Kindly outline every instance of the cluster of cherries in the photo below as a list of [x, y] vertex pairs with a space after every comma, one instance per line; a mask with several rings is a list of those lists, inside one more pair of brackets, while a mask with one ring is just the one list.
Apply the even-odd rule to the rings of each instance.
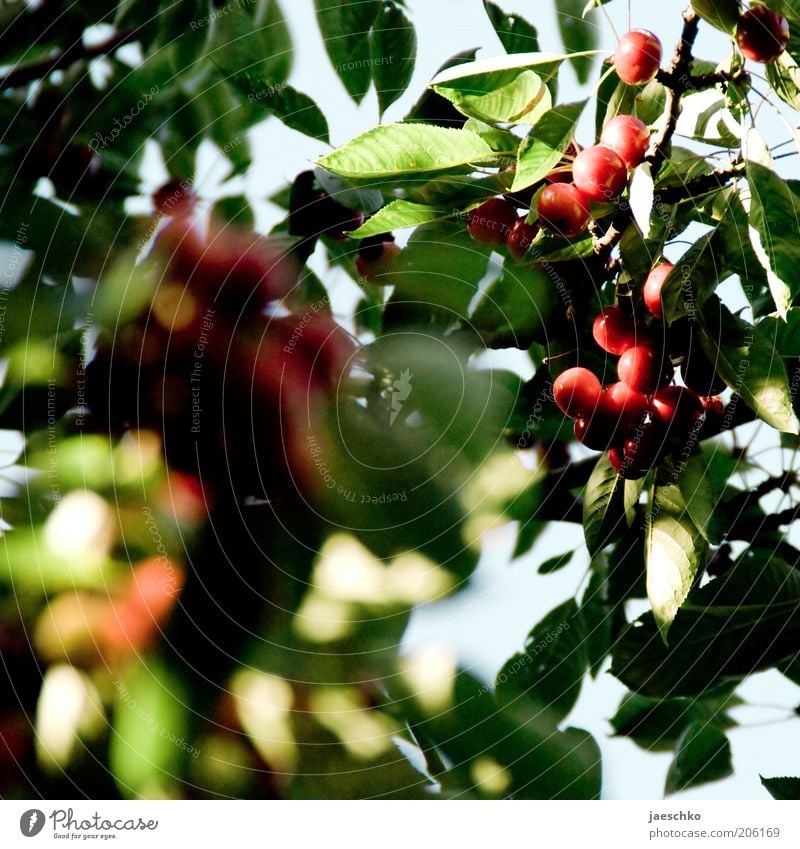
[[[641, 478], [690, 434], [701, 435], [701, 428], [721, 421], [724, 406], [718, 395], [726, 387], [710, 362], [692, 341], [684, 320], [667, 329], [663, 321], [662, 286], [673, 267], [668, 263], [660, 263], [650, 273], [644, 286], [643, 302], [651, 317], [649, 324], [637, 320], [630, 310], [618, 305], [605, 308], [596, 318], [593, 325], [593, 338], [603, 351], [619, 358], [616, 365], [618, 381], [604, 387], [593, 372], [582, 366], [567, 369], [556, 378], [553, 388], [555, 404], [574, 421], [575, 438], [589, 449], [608, 451], [611, 463], [624, 478]], [[679, 365], [684, 386], [673, 384], [675, 368]]]
[[[590, 222], [592, 203], [609, 203], [615, 201], [627, 187], [629, 171], [644, 161], [650, 142], [649, 130], [643, 122], [631, 115], [617, 115], [606, 124], [598, 144], [581, 150], [573, 143], [558, 168], [547, 177], [544, 185], [529, 191], [526, 198], [519, 195], [492, 198], [468, 214], [468, 230], [475, 239], [496, 246], [506, 246], [511, 254], [518, 258], [524, 256], [541, 226], [569, 239], [581, 234]], [[789, 26], [783, 16], [762, 6], [754, 6], [740, 16], [736, 32], [736, 40], [745, 58], [768, 64], [778, 58], [788, 44]], [[614, 54], [615, 71], [621, 80], [630, 85], [643, 85], [655, 77], [661, 65], [662, 45], [657, 36], [648, 30], [636, 29], [626, 33], [620, 38]], [[532, 200], [535, 195], [538, 223], [527, 223], [527, 215], [519, 216], [517, 201]]]

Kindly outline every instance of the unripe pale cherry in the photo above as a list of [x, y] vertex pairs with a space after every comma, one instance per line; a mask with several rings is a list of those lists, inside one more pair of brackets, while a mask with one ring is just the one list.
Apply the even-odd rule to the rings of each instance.
[[649, 147], [650, 141], [650, 135], [648, 127], [636, 116], [622, 114], [613, 118], [605, 125], [600, 138], [600, 143], [615, 151], [630, 170], [641, 164]]
[[619, 39], [614, 56], [614, 62], [617, 74], [622, 81], [630, 85], [638, 85], [646, 83], [655, 77], [660, 65], [662, 53], [661, 43], [657, 36], [648, 30], [636, 29], [626, 33]]
[[554, 382], [553, 394], [556, 405], [568, 416], [572, 418], [583, 418], [590, 417], [598, 406], [602, 395], [602, 388], [599, 380], [594, 373], [583, 367], [573, 367], [560, 374]]
[[669, 368], [662, 353], [653, 345], [636, 345], [626, 350], [619, 359], [617, 369], [620, 380], [629, 386], [635, 391], [650, 395], [666, 383], [669, 378]]
[[583, 150], [576, 158], [573, 164], [573, 182], [589, 201], [610, 202], [617, 198], [626, 187], [628, 177], [626, 165], [618, 154], [610, 148], [603, 145], [594, 145]]
[[669, 274], [673, 270], [673, 265], [669, 263], [661, 263], [651, 270], [645, 282], [643, 289], [643, 298], [645, 306], [654, 317], [661, 320], [664, 316], [663, 305], [661, 297], [661, 291], [664, 283]]
[[543, 226], [552, 231], [567, 238], [574, 238], [584, 231], [589, 221], [589, 210], [587, 198], [573, 184], [556, 183], [545, 186], [540, 193], [537, 200], [537, 213]]
[[789, 40], [789, 26], [785, 17], [761, 5], [749, 8], [739, 19], [736, 31], [736, 41], [745, 58], [762, 63], [770, 63], [776, 60], [786, 48]]

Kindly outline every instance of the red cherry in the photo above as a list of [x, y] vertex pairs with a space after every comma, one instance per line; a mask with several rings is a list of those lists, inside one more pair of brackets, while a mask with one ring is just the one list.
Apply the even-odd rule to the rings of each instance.
[[520, 259], [526, 254], [539, 230], [537, 224], [527, 224], [524, 217], [520, 217], [514, 224], [506, 240], [506, 244], [510, 252], [515, 258]]
[[573, 181], [578, 190], [590, 201], [611, 202], [621, 194], [627, 183], [627, 167], [619, 155], [612, 149], [603, 145], [595, 145], [584, 150], [577, 156], [573, 164]]
[[601, 385], [597, 377], [588, 369], [581, 367], [573, 367], [560, 374], [554, 382], [553, 391], [554, 400], [557, 405], [567, 416], [574, 418], [591, 416], [600, 402], [602, 391]]
[[380, 277], [390, 269], [394, 260], [401, 250], [395, 243], [392, 234], [382, 234], [381, 236], [362, 240], [355, 262], [355, 268], [360, 277], [368, 281], [374, 280]]
[[542, 224], [550, 230], [567, 238], [572, 238], [580, 234], [587, 226], [589, 219], [588, 200], [573, 184], [556, 183], [546, 186], [540, 193], [537, 200], [537, 212]]
[[605, 351], [611, 354], [619, 356], [629, 348], [639, 344], [645, 344], [653, 342], [652, 337], [644, 328], [638, 327], [633, 317], [619, 306], [612, 306], [604, 309], [595, 319], [593, 326], [593, 336], [598, 345]]
[[609, 449], [609, 459], [613, 468], [625, 479], [638, 479], [644, 477], [647, 471], [635, 469], [625, 463], [624, 452], [618, 447], [615, 446]]
[[661, 291], [664, 282], [669, 274], [673, 270], [673, 265], [669, 263], [661, 263], [651, 270], [645, 282], [643, 289], [643, 297], [644, 303], [649, 312], [657, 319], [663, 319], [664, 315], [663, 310], [663, 304], [661, 298]]
[[648, 404], [646, 396], [642, 393], [636, 391], [623, 382], [618, 382], [606, 387], [603, 400], [602, 411], [619, 431], [628, 434], [641, 424], [648, 410]]
[[616, 152], [629, 169], [635, 168], [644, 158], [650, 143], [650, 135], [648, 127], [639, 119], [634, 116], [622, 114], [613, 118], [605, 125], [600, 138], [601, 143]]
[[646, 394], [654, 392], [668, 380], [668, 368], [663, 354], [652, 345], [635, 345], [624, 352], [618, 362], [617, 369], [620, 380], [636, 391]]
[[715, 417], [722, 418], [724, 411], [724, 405], [722, 399], [718, 396], [711, 396], [709, 397], [702, 397], [700, 399], [707, 417], [711, 416]]
[[668, 386], [655, 393], [652, 402], [652, 410], [655, 421], [667, 429], [671, 436], [683, 437], [691, 431], [695, 423], [703, 414], [704, 410], [703, 405], [698, 395], [691, 390], [681, 386]]
[[756, 6], [747, 10], [739, 19], [736, 31], [736, 41], [744, 56], [754, 62], [769, 63], [778, 58], [785, 49], [789, 40], [789, 26], [785, 17], [763, 6]]
[[662, 52], [661, 42], [656, 35], [649, 31], [638, 29], [627, 32], [619, 39], [614, 56], [614, 62], [617, 74], [622, 81], [630, 85], [637, 85], [646, 83], [655, 77], [660, 65]]
[[604, 396], [601, 396], [601, 401], [595, 413], [590, 418], [576, 418], [574, 424], [574, 433], [576, 440], [588, 448], [599, 451], [605, 451], [612, 441], [614, 430], [610, 421], [604, 410]]
[[468, 213], [468, 231], [474, 240], [496, 246], [500, 246], [504, 244], [518, 217], [516, 209], [512, 204], [503, 198], [492, 198]]
[[657, 463], [664, 447], [664, 434], [663, 429], [653, 422], [648, 422], [640, 425], [623, 443], [624, 463], [634, 469], [647, 471]]
[[163, 215], [187, 215], [192, 211], [197, 201], [197, 197], [188, 182], [181, 180], [172, 180], [161, 186], [153, 195], [153, 202], [157, 212]]

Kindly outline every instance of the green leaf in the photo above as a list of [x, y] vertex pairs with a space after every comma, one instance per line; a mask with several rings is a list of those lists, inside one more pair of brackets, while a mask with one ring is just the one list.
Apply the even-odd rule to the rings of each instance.
[[381, 0], [364, 0], [354, 3], [349, 0], [315, 0], [318, 23], [322, 34], [324, 45], [335, 71], [353, 100], [358, 104], [369, 90], [372, 74], [370, 60], [370, 30], [381, 8]]
[[417, 39], [413, 25], [396, 3], [384, 2], [374, 23], [370, 43], [371, 68], [381, 114], [405, 92], [412, 78], [416, 61]]
[[740, 10], [738, 0], [692, 0], [692, 7], [699, 16], [715, 27], [729, 34], [734, 34], [740, 15]]
[[800, 800], [800, 778], [796, 777], [779, 777], [767, 778], [759, 776], [762, 784], [774, 799], [782, 801], [795, 801]]
[[248, 71], [233, 75], [229, 80], [238, 91], [242, 93], [249, 103], [277, 117], [289, 127], [324, 142], [329, 143], [329, 131], [326, 117], [314, 101], [307, 95], [284, 83], [274, 84], [253, 72]]
[[677, 751], [668, 771], [665, 787], [665, 794], [670, 795], [694, 786], [722, 779], [733, 773], [730, 744], [724, 732], [715, 726], [699, 720], [688, 727], [678, 744]]
[[800, 111], [800, 67], [795, 59], [788, 51], [784, 51], [777, 59], [766, 65], [765, 70], [768, 82], [781, 99], [795, 109]]
[[796, 654], [800, 640], [800, 572], [768, 551], [761, 556], [741, 560], [728, 574], [692, 591], [671, 626], [669, 647], [664, 644], [652, 613], [647, 613], [625, 629], [614, 647], [611, 672], [632, 690], [652, 698], [695, 696], [730, 678], [738, 678], [768, 668]]
[[518, 150], [517, 165], [512, 190], [518, 191], [528, 187], [545, 178], [550, 171], [558, 164], [574, 135], [576, 124], [580, 117], [587, 101], [558, 106], [543, 115], [536, 123]]
[[545, 344], [565, 323], [566, 311], [569, 305], [567, 293], [563, 286], [559, 289], [540, 264], [521, 265], [508, 259], [504, 264], [502, 275], [483, 290], [470, 316], [470, 325], [480, 332], [485, 344], [491, 347], [515, 347], [526, 349], [535, 341]]
[[757, 326], [759, 331], [767, 342], [772, 345], [781, 357], [788, 358], [800, 357], [800, 308], [795, 307], [789, 310], [784, 319], [774, 315], [767, 316], [759, 322]]
[[547, 83], [555, 78], [562, 63], [569, 57], [565, 54], [559, 54], [543, 52], [533, 52], [500, 56], [468, 62], [444, 69], [435, 76], [431, 82], [431, 86], [452, 87], [468, 90], [471, 85], [474, 92], [490, 92], [493, 88], [503, 86], [514, 80], [523, 70], [533, 70]]
[[393, 262], [393, 275], [395, 290], [386, 309], [385, 323], [424, 323], [436, 318], [451, 325], [455, 317], [466, 317], [469, 305], [489, 266], [490, 249], [472, 240], [462, 222], [446, 220], [422, 225], [414, 231], [406, 246]]
[[445, 86], [431, 85], [435, 92], [451, 101], [458, 110], [469, 117], [492, 124], [497, 123], [534, 124], [552, 105], [550, 93], [547, 87], [539, 76], [531, 70], [523, 70], [512, 80], [501, 86], [492, 86], [486, 91], [482, 86], [475, 88], [478, 83], [478, 78], [469, 78], [466, 85], [451, 83]]
[[396, 123], [375, 127], [318, 160], [318, 165], [342, 177], [369, 179], [409, 174], [443, 171], [493, 160], [496, 155], [481, 137], [468, 131], [418, 124]]
[[[557, 16], [559, 29], [565, 50], [569, 54], [579, 53], [595, 49], [597, 45], [598, 27], [584, 17], [585, 0], [557, 0]], [[588, 80], [592, 64], [592, 56], [572, 56], [571, 61], [579, 82], [584, 85]]]
[[130, 673], [115, 682], [116, 696], [113, 725], [110, 741], [109, 761], [112, 774], [121, 792], [128, 798], [168, 794], [178, 792], [181, 764], [185, 763], [191, 740], [187, 738], [190, 726], [188, 696], [184, 682], [161, 660], [151, 657], [140, 657]]
[[676, 319], [688, 315], [693, 315], [698, 306], [702, 305], [713, 293], [720, 281], [728, 276], [722, 263], [721, 239], [716, 228], [699, 238], [676, 263], [662, 286], [662, 300], [665, 318], [670, 323]]
[[677, 482], [689, 516], [696, 527], [708, 543], [717, 544], [721, 541], [724, 523], [721, 514], [721, 493], [715, 488], [712, 474], [709, 469], [709, 461], [705, 454], [701, 453], [691, 456], [681, 467]]
[[570, 563], [576, 551], [571, 551], [566, 553], [549, 559], [543, 562], [538, 568], [537, 573], [543, 575], [553, 573], [562, 569]]
[[680, 606], [686, 598], [693, 583], [698, 570], [704, 561], [707, 548], [702, 536], [692, 521], [680, 488], [674, 482], [662, 486], [656, 479], [651, 490], [651, 500], [647, 516], [645, 551], [647, 575], [647, 591], [652, 611], [664, 641]]
[[[215, 64], [229, 76], [246, 72], [269, 81], [273, 87], [285, 83], [291, 71], [293, 56], [291, 36], [279, 4], [276, 0], [253, 3], [244, 3], [239, 0], [231, 0], [216, 10], [213, 22], [214, 46], [210, 55]], [[178, 7], [184, 4], [172, 4]]]
[[[601, 788], [601, 756], [595, 741], [587, 732], [572, 727], [560, 732], [547, 711], [523, 701], [500, 706], [489, 689], [463, 671], [457, 675], [452, 687], [452, 696], [446, 708], [421, 715], [414, 725], [449, 764], [447, 770], [436, 775], [447, 795], [526, 799], [599, 799]], [[479, 783], [475, 765], [486, 764], [487, 759], [506, 781], [496, 789], [488, 782]], [[406, 716], [415, 700], [402, 693], [403, 712]]]
[[535, 52], [539, 52], [538, 34], [536, 28], [519, 15], [515, 14], [507, 14], [496, 4], [485, 0], [484, 7], [494, 29], [507, 53], [509, 54]]
[[798, 434], [800, 430], [793, 409], [787, 374], [782, 360], [770, 343], [757, 328], [734, 316], [714, 295], [698, 312], [700, 327], [700, 340], [704, 350], [730, 388], [740, 395], [762, 420], [784, 433]]
[[581, 600], [580, 612], [585, 638], [585, 647], [590, 674], [594, 678], [598, 675], [606, 658], [609, 654], [613, 645], [612, 622], [612, 606], [608, 598], [608, 582], [604, 574], [594, 571]]
[[766, 271], [769, 284], [779, 316], [785, 317], [792, 302], [800, 293], [800, 282], [797, 271], [800, 260], [800, 183], [785, 181], [772, 170], [754, 162], [749, 162], [747, 166], [748, 183], [751, 191], [751, 204], [749, 218], [753, 248]]
[[617, 736], [628, 737], [637, 745], [649, 751], [659, 751], [672, 750], [691, 723], [711, 724], [722, 730], [734, 727], [738, 724], [725, 712], [742, 701], [732, 693], [739, 682], [735, 681], [719, 687], [700, 698], [651, 699], [635, 693], [626, 693], [614, 717], [609, 720]]
[[583, 502], [583, 524], [588, 552], [593, 556], [611, 542], [624, 521], [623, 487], [620, 483], [622, 479], [611, 464], [608, 453], [604, 453], [598, 460], [587, 484]]
[[532, 629], [527, 638], [524, 651], [511, 657], [497, 675], [496, 694], [501, 704], [513, 703], [522, 696], [530, 697], [537, 704], [548, 708], [554, 721], [561, 721], [568, 715], [578, 698], [587, 663], [582, 625], [575, 599], [570, 599], [550, 612]]
[[350, 238], [365, 238], [399, 229], [409, 228], [448, 217], [451, 213], [442, 210], [430, 205], [415, 203], [403, 200], [395, 200], [383, 207], [357, 229], [349, 232]]

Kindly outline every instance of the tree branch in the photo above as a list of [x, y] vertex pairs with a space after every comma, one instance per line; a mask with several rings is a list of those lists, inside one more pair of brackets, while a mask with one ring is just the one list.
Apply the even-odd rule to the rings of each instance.
[[87, 60], [111, 53], [125, 44], [135, 40], [134, 32], [126, 31], [116, 34], [107, 40], [99, 44], [91, 46], [86, 46], [80, 41], [69, 47], [60, 53], [37, 62], [13, 68], [0, 77], [0, 90], [20, 87], [37, 80], [43, 79], [56, 70], [63, 70], [78, 60]]
[[690, 88], [692, 79], [690, 69], [693, 58], [693, 46], [699, 29], [699, 18], [690, 6], [683, 14], [684, 23], [680, 41], [676, 47], [670, 68], [667, 72], [660, 71], [656, 77], [666, 87], [666, 107], [667, 121], [653, 139], [647, 159], [651, 164], [654, 179], [667, 157], [667, 150], [675, 131], [682, 107], [682, 97]]

